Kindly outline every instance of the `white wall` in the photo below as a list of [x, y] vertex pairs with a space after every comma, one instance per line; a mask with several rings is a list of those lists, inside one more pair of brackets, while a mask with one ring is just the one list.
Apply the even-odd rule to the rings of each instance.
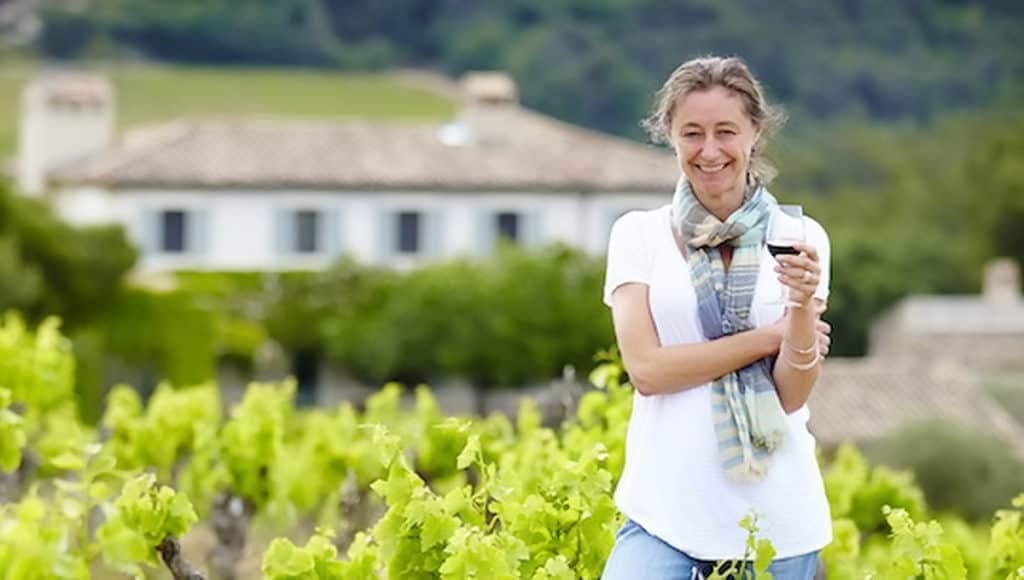
[[[73, 223], [119, 222], [125, 224], [132, 239], [145, 251], [138, 268], [142, 273], [175, 269], [260, 270], [322, 268], [344, 251], [365, 263], [385, 263], [402, 269], [440, 258], [489, 252], [487, 224], [489, 215], [501, 211], [516, 211], [526, 217], [526, 243], [540, 244], [560, 240], [599, 255], [605, 251], [612, 220], [629, 209], [652, 208], [668, 203], [671, 194], [512, 193], [372, 192], [288, 191], [242, 191], [131, 190], [107, 192], [93, 188], [77, 188], [60, 193], [56, 204], [61, 215]], [[310, 209], [338, 213], [337, 242], [318, 255], [283, 254], [276, 242], [275, 218], [280, 211]], [[389, 255], [382, 249], [383, 212], [420, 211], [429, 216], [440, 216], [437, 251], [414, 257]], [[157, 253], [147, 241], [153, 225], [145, 215], [171, 208], [205, 213], [206, 239], [200, 251], [176, 255]]]
[[94, 187], [82, 187], [62, 192], [55, 199], [55, 208], [58, 214], [73, 223], [84, 225], [90, 225], [114, 222], [125, 223], [124, 217], [112, 203], [112, 197], [105, 189]]
[[602, 256], [607, 250], [608, 240], [612, 224], [617, 217], [628, 211], [635, 209], [655, 209], [671, 202], [672, 193], [604, 193], [587, 196], [581, 204], [582, 224], [578, 245], [590, 253]]

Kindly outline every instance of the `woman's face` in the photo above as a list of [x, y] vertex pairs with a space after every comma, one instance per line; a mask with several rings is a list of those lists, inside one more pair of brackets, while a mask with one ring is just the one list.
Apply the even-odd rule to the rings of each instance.
[[723, 220], [742, 204], [746, 185], [746, 176], [752, 148], [760, 134], [745, 112], [742, 98], [726, 87], [716, 86], [707, 90], [691, 92], [677, 101], [672, 117], [671, 138], [679, 163], [699, 201], [714, 215]]

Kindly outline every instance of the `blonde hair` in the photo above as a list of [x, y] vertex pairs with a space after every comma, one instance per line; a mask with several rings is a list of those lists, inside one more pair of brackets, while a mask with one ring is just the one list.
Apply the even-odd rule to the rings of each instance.
[[670, 133], [676, 103], [691, 92], [705, 91], [717, 86], [731, 90], [741, 98], [746, 113], [755, 127], [761, 129], [761, 134], [751, 154], [749, 172], [756, 182], [767, 184], [777, 175], [777, 170], [763, 155], [762, 144], [784, 124], [786, 117], [781, 108], [767, 104], [762, 87], [741, 58], [706, 56], [687, 61], [675, 69], [655, 96], [656, 106], [649, 116], [642, 121], [641, 125], [655, 143], [671, 144]]

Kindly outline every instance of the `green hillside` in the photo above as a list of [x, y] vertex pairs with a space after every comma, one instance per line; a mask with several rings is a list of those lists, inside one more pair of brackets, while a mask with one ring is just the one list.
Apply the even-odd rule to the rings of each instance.
[[[348, 74], [290, 69], [209, 68], [148, 66], [139, 65], [112, 69], [107, 72], [115, 84], [118, 122], [121, 128], [147, 122], [190, 116], [219, 115], [267, 115], [340, 119], [351, 118], [444, 120], [454, 113], [454, 105], [442, 96], [398, 81], [386, 74]], [[21, 91], [36, 71], [29, 65], [5, 66], [0, 76], [0, 157], [6, 159], [15, 153]]]

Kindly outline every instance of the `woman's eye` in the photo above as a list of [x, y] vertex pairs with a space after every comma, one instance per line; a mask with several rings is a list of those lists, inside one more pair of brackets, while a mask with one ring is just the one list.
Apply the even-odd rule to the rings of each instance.
[[722, 129], [724, 130], [720, 130], [717, 132], [721, 135], [726, 135], [731, 136], [736, 134], [735, 131], [727, 129]]
[[695, 132], [685, 132], [682, 137], [691, 138], [695, 137], [699, 135], [699, 133]]

